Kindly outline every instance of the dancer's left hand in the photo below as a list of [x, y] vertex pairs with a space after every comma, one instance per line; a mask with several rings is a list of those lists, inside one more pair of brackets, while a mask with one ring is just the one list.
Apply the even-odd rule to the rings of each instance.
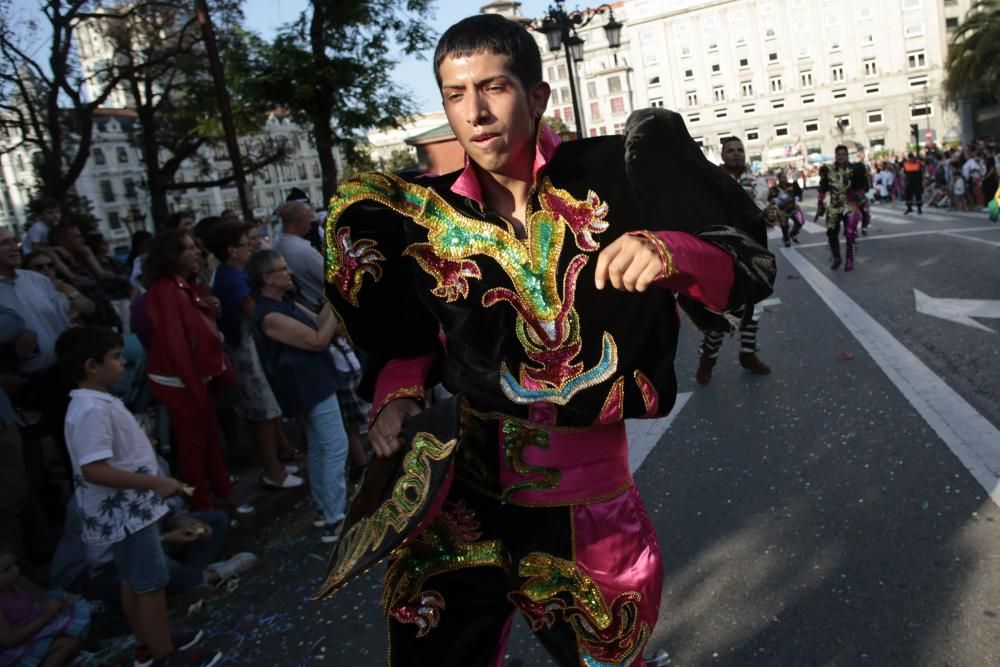
[[599, 253], [595, 273], [595, 285], [600, 291], [609, 280], [615, 289], [632, 292], [643, 292], [656, 280], [661, 277], [663, 263], [653, 242], [641, 236], [631, 235], [622, 235]]

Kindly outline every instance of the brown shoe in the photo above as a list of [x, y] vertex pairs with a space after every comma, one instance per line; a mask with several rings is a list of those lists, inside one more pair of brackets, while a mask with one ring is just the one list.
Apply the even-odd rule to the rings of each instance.
[[712, 375], [712, 371], [717, 359], [701, 356], [696, 374], [696, 381], [702, 385], [706, 385], [710, 382]]
[[771, 370], [765, 363], [760, 360], [756, 353], [740, 353], [739, 358], [740, 363], [743, 368], [749, 370], [752, 374], [763, 375], [770, 374]]

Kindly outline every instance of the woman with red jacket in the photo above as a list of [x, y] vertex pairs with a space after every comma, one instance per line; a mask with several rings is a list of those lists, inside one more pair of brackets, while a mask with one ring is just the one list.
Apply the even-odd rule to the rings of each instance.
[[189, 503], [192, 511], [212, 510], [214, 496], [232, 503], [233, 488], [219, 443], [219, 429], [213, 395], [227, 369], [222, 339], [216, 325], [218, 302], [200, 285], [192, 284], [185, 277], [196, 275], [200, 267], [201, 253], [189, 233], [178, 229], [160, 233], [151, 240], [143, 266], [144, 279], [148, 287], [145, 304], [151, 336], [147, 373], [153, 395], [167, 408], [175, 435], [179, 478], [195, 488]]

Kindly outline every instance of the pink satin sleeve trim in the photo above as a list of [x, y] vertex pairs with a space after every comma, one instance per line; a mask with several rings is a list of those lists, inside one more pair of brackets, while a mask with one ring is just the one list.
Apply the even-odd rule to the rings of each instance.
[[723, 250], [688, 233], [675, 231], [654, 231], [653, 234], [665, 244], [673, 257], [676, 272], [668, 278], [657, 281], [658, 286], [690, 297], [702, 303], [712, 310], [719, 312], [726, 310], [734, 280], [734, 267], [732, 257]]
[[[558, 484], [553, 488], [521, 488], [512, 492], [507, 500], [514, 505], [544, 506], [563, 505], [593, 501], [619, 494], [633, 484], [628, 461], [628, 449], [625, 423], [620, 421], [615, 423], [580, 431], [550, 431], [547, 448], [530, 446], [523, 449], [523, 462], [530, 466], [559, 471]], [[500, 464], [499, 481], [502, 490], [529, 481], [542, 481], [546, 476], [542, 473], [530, 472], [522, 474], [508, 464], [505, 454], [505, 435], [501, 429], [498, 455]]]
[[425, 394], [424, 389], [427, 377], [435, 359], [435, 355], [429, 354], [418, 357], [395, 359], [388, 362], [380, 371], [376, 381], [374, 390], [370, 423], [374, 423], [382, 409], [391, 401], [400, 398], [413, 398], [425, 404]]

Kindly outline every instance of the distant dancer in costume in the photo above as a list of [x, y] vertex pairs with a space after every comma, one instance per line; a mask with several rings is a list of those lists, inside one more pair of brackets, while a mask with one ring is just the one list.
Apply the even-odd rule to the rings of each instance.
[[[763, 211], [768, 205], [768, 196], [769, 190], [766, 179], [760, 175], [753, 174], [747, 166], [744, 146], [740, 138], [730, 137], [724, 140], [722, 144], [723, 171], [736, 181], [757, 207]], [[757, 342], [760, 314], [756, 309], [752, 316], [741, 324], [739, 328], [741, 340], [739, 359], [741, 366], [753, 374], [762, 375], [770, 374], [772, 369], [757, 356], [758, 347]], [[704, 385], [709, 383], [722, 345], [724, 334], [717, 331], [705, 331], [699, 351], [700, 355], [696, 378], [697, 383]]]
[[767, 196], [768, 202], [776, 208], [779, 217], [777, 223], [781, 227], [784, 245], [786, 247], [790, 247], [792, 241], [799, 243], [798, 236], [805, 222], [804, 215], [798, 203], [803, 198], [803, 191], [796, 180], [789, 181], [785, 172], [781, 171], [778, 175], [778, 180], [770, 189]]
[[840, 145], [835, 150], [835, 162], [833, 167], [825, 166], [821, 167], [818, 200], [818, 216], [825, 215], [828, 239], [833, 258], [831, 269], [837, 270], [841, 264], [841, 257], [839, 237], [842, 222], [844, 231], [846, 259], [844, 263], [844, 271], [852, 271], [854, 267], [858, 228], [862, 215], [861, 207], [868, 187], [868, 179], [863, 165], [849, 163], [847, 146]]

